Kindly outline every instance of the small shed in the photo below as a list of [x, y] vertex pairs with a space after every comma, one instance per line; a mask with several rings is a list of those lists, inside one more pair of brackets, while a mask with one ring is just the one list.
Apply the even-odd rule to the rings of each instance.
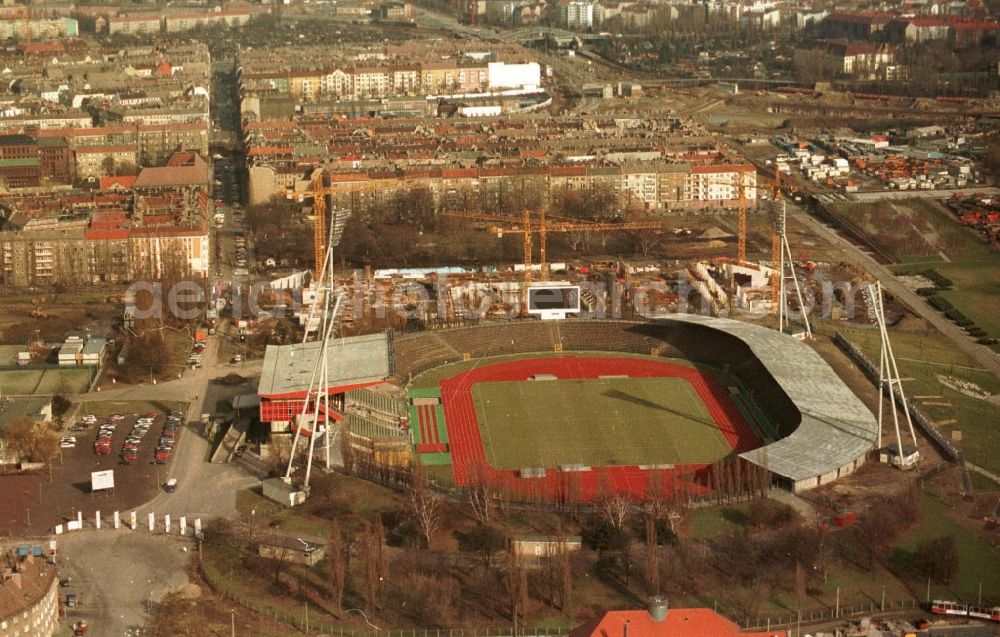
[[536, 535], [517, 535], [512, 538], [512, 549], [517, 557], [543, 557], [557, 554], [561, 550], [571, 553], [580, 552], [582, 545], [582, 538], [578, 536]]
[[879, 455], [880, 462], [903, 469], [910, 469], [916, 465], [919, 459], [919, 452], [916, 446], [904, 443], [901, 452], [898, 443], [892, 442], [880, 450]]
[[100, 366], [107, 348], [107, 339], [99, 337], [94, 337], [89, 339], [83, 347], [82, 352], [82, 365], [87, 366]]
[[324, 558], [326, 547], [324, 543], [317, 538], [276, 534], [263, 537], [258, 546], [258, 553], [260, 557], [277, 559], [287, 562], [313, 566]]
[[274, 501], [289, 507], [304, 503], [306, 494], [303, 490], [295, 488], [292, 484], [290, 479], [286, 478], [272, 478], [262, 481], [262, 494], [266, 497]]
[[68, 336], [58, 352], [58, 364], [61, 366], [75, 366], [80, 364], [81, 355], [84, 348], [84, 342], [82, 338], [78, 336]]

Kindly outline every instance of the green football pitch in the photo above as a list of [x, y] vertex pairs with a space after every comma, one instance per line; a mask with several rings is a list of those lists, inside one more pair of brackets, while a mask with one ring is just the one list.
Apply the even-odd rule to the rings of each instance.
[[692, 464], [710, 463], [730, 454], [731, 448], [711, 417], [705, 404], [687, 380], [673, 377], [572, 380], [541, 380], [510, 382], [484, 382], [473, 385], [472, 392], [487, 461], [494, 468], [511, 469], [579, 464], [595, 467], [615, 465]]

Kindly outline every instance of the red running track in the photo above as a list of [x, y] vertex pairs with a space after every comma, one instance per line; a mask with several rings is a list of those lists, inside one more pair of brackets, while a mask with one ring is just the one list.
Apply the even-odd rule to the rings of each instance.
[[[582, 472], [560, 472], [548, 467], [544, 478], [520, 478], [516, 471], [494, 469], [487, 464], [471, 391], [475, 383], [526, 380], [536, 374], [550, 374], [560, 379], [584, 379], [615, 375], [634, 377], [679, 377], [688, 380], [706, 405], [712, 418], [736, 454], [752, 449], [760, 444], [729, 395], [729, 391], [710, 374], [690, 367], [659, 361], [627, 358], [561, 356], [550, 358], [535, 358], [499, 363], [478, 367], [439, 382], [456, 483], [463, 486], [469, 484], [470, 479], [483, 479], [496, 486], [510, 490], [523, 497], [559, 501], [567, 501], [575, 492], [582, 501], [592, 500], [602, 488], [602, 477], [613, 490], [627, 492], [638, 499], [644, 497], [650, 480], [648, 472], [636, 466], [614, 466]], [[708, 465], [678, 465], [672, 470], [659, 471], [665, 493], [670, 494], [685, 490], [691, 493], [704, 493], [707, 489], [700, 485]]]
[[441, 443], [439, 434], [436, 409], [434, 405], [430, 404], [422, 404], [417, 406], [419, 426], [420, 427], [421, 441], [424, 444], [438, 445]]

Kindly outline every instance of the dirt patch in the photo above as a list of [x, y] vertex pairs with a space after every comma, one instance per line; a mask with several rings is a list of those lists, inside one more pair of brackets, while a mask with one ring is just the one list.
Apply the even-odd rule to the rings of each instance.
[[95, 335], [102, 335], [108, 332], [113, 321], [118, 315], [117, 309], [111, 305], [96, 304], [86, 307], [64, 306], [55, 307], [50, 304], [11, 305], [0, 311], [0, 343], [24, 345], [36, 336], [47, 342], [62, 342], [67, 336], [88, 330]]
[[147, 627], [147, 634], [151, 637], [163, 637], [179, 635], [198, 635], [228, 637], [235, 626], [236, 634], [256, 637], [294, 635], [301, 635], [301, 631], [251, 611], [214, 592], [201, 577], [196, 568], [190, 568], [189, 573], [191, 583], [178, 592], [169, 594], [162, 602], [154, 605], [154, 614]]

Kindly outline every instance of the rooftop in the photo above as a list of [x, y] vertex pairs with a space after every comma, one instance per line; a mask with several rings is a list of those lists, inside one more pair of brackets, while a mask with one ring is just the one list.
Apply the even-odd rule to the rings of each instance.
[[[384, 380], [390, 376], [390, 358], [388, 340], [384, 333], [338, 339], [332, 343], [328, 351], [328, 376], [331, 388], [347, 388], [352, 386], [376, 383]], [[268, 346], [265, 353], [258, 392], [262, 396], [275, 397], [302, 394], [308, 391], [321, 346], [320, 341], [282, 346]]]
[[[47, 564], [44, 560], [32, 556], [17, 561], [17, 570], [21, 577], [9, 579], [5, 581], [0, 580], [0, 619], [6, 619], [24, 611], [41, 601], [52, 586], [56, 573], [56, 566]], [[8, 567], [6, 561], [2, 567]]]
[[[176, 154], [168, 160], [168, 165], [164, 166], [143, 168], [140, 172], [133, 185], [134, 188], [148, 188], [207, 185], [210, 179], [210, 173], [207, 163], [198, 153], [182, 152]], [[174, 157], [179, 154], [183, 156], [183, 161], [175, 161]]]
[[669, 609], [663, 621], [656, 621], [647, 610], [608, 611], [604, 616], [576, 628], [570, 632], [570, 637], [672, 637], [783, 637], [785, 631], [751, 632], [742, 632], [738, 625], [709, 609], [691, 608]]
[[801, 414], [801, 422], [796, 430], [788, 436], [773, 443], [741, 454], [744, 459], [766, 467], [774, 473], [798, 481], [830, 473], [860, 457], [873, 448], [878, 438], [878, 424], [871, 412], [819, 355], [805, 343], [785, 334], [760, 326], [728, 319], [686, 314], [670, 315], [670, 320], [699, 324], [733, 335], [744, 342], [781, 387]]

